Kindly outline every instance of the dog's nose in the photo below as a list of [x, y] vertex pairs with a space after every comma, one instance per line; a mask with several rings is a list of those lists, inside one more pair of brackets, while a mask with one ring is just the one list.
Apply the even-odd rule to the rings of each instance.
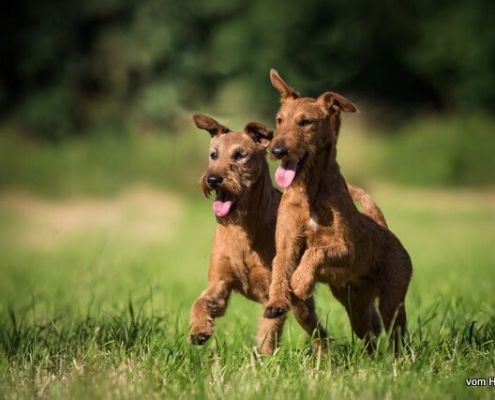
[[218, 188], [223, 181], [223, 179], [221, 176], [217, 175], [209, 175], [207, 178], [207, 182], [210, 187], [216, 189], [214, 188]]
[[288, 151], [286, 147], [284, 146], [274, 146], [271, 151], [274, 156], [278, 159], [282, 158], [288, 154]]

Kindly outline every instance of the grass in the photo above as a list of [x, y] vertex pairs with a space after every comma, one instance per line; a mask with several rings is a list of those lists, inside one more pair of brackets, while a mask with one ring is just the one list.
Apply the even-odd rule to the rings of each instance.
[[[251, 354], [257, 319], [262, 307], [235, 295], [226, 316], [218, 321], [215, 334], [206, 347], [198, 348], [187, 345], [188, 308], [206, 285], [206, 271], [214, 224], [207, 199], [182, 198], [179, 220], [174, 222], [174, 235], [152, 234], [148, 240], [136, 240], [131, 228], [138, 222], [131, 212], [125, 212], [119, 224], [102, 225], [96, 220], [76, 231], [62, 233], [56, 243], [25, 240], [27, 234], [50, 235], [50, 222], [42, 226], [26, 216], [24, 208], [0, 203], [1, 228], [0, 337], [0, 396], [4, 398], [254, 398], [315, 398], [330, 397], [357, 398], [492, 398], [493, 387], [466, 387], [465, 378], [485, 378], [495, 375], [495, 296], [492, 289], [495, 267], [492, 239], [495, 235], [495, 202], [487, 201], [486, 196], [495, 197], [493, 193], [438, 192], [439, 201], [449, 205], [447, 210], [438, 210], [428, 202], [433, 192], [376, 188], [375, 198], [382, 204], [391, 226], [411, 252], [415, 269], [407, 304], [411, 342], [408, 351], [395, 360], [384, 350], [372, 356], [365, 354], [360, 342], [352, 337], [345, 312], [322, 286], [318, 292], [318, 310], [332, 337], [330, 353], [320, 358], [310, 354], [306, 336], [291, 318], [286, 329], [282, 348], [273, 356], [258, 358]], [[68, 200], [53, 200], [62, 207]], [[469, 208], [461, 199], [470, 197]], [[166, 203], [157, 202], [154, 207], [166, 207]]]
[[[410, 340], [407, 350], [395, 360], [385, 349], [385, 337], [377, 354], [367, 355], [352, 333], [344, 311], [325, 287], [318, 287], [318, 312], [331, 335], [330, 352], [321, 357], [310, 353], [308, 339], [291, 316], [285, 329], [282, 347], [271, 357], [257, 357], [252, 352], [261, 306], [234, 295], [226, 315], [217, 321], [215, 334], [204, 348], [187, 344], [188, 310], [205, 286], [214, 225], [210, 201], [200, 197], [196, 182], [206, 161], [202, 157], [208, 137], [192, 141], [188, 132], [171, 140], [158, 137], [132, 138], [127, 141], [70, 141], [57, 146], [32, 144], [28, 147], [8, 135], [0, 136], [0, 312], [0, 399], [36, 398], [67, 399], [145, 398], [308, 399], [331, 398], [359, 399], [460, 398], [493, 398], [494, 387], [469, 387], [465, 379], [495, 377], [495, 248], [495, 192], [487, 189], [416, 189], [388, 185], [370, 178], [377, 170], [377, 160], [361, 157], [369, 152], [386, 158], [387, 143], [364, 137], [351, 128], [341, 139], [338, 156], [343, 159], [343, 169], [351, 182], [363, 183], [383, 209], [391, 228], [413, 256], [414, 274], [407, 300]], [[180, 161], [186, 153], [195, 161], [186, 166]]]

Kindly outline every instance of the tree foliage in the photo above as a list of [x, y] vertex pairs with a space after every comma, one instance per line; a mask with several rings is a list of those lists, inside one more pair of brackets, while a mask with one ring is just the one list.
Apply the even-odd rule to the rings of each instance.
[[173, 124], [181, 108], [192, 108], [213, 102], [230, 86], [242, 89], [241, 94], [254, 111], [269, 114], [276, 106], [276, 96], [268, 83], [268, 69], [274, 66], [302, 92], [314, 95], [325, 89], [352, 92], [409, 110], [446, 108], [456, 110], [490, 109], [495, 99], [495, 32], [491, 27], [495, 4], [490, 0], [405, 0], [398, 2], [383, 0], [312, 0], [304, 2], [288, 2], [280, 0], [255, 0], [248, 2], [237, 0], [143, 0], [135, 2], [129, 0], [85, 1], [46, 0], [36, 3], [20, 0], [0, 15], [2, 59], [0, 66], [0, 111], [4, 116], [11, 115], [26, 131], [41, 137], [54, 139], [77, 133], [121, 131], [131, 124], [163, 128]]

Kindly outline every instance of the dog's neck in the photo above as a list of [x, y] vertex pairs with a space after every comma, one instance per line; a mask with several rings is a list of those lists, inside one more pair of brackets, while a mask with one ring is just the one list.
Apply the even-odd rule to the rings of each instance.
[[331, 144], [320, 149], [312, 158], [307, 160], [301, 173], [300, 179], [292, 185], [286, 190], [288, 197], [291, 198], [295, 195], [298, 202], [306, 203], [310, 210], [318, 218], [326, 214], [328, 218], [333, 219], [330, 215], [345, 215], [345, 219], [339, 218], [340, 223], [348, 223], [354, 220], [358, 214], [357, 209], [348, 190], [346, 182], [341, 173], [340, 168], [335, 159], [335, 150]]
[[244, 216], [246, 224], [257, 226], [271, 216], [267, 215], [271, 205], [274, 200], [274, 190], [270, 176], [270, 173], [267, 162], [264, 162], [261, 173], [257, 180], [248, 194], [246, 204], [248, 204], [248, 208], [246, 213]]
[[326, 192], [330, 191], [337, 194], [346, 189], [346, 183], [340, 171], [340, 167], [335, 159], [336, 155], [336, 149], [330, 144], [320, 149], [314, 156], [307, 160], [298, 182], [301, 189], [305, 192], [309, 199], [315, 199], [319, 193], [323, 188]]
[[[263, 166], [261, 174], [245, 196], [243, 200], [243, 207], [246, 207], [234, 218], [229, 221], [219, 222], [217, 226], [217, 235], [220, 235], [227, 240], [234, 240], [242, 246], [235, 250], [239, 252], [238, 256], [247, 257], [248, 254], [255, 253], [262, 261], [265, 266], [269, 267], [275, 254], [275, 229], [277, 217], [277, 211], [281, 196], [281, 193], [273, 187], [270, 177], [268, 165]], [[251, 263], [246, 260], [248, 269]]]

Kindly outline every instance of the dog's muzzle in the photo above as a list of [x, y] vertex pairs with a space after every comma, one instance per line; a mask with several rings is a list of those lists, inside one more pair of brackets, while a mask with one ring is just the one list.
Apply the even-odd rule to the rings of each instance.
[[271, 152], [274, 157], [278, 159], [282, 159], [284, 157], [288, 154], [288, 150], [285, 146], [281, 146], [277, 145], [272, 148]]
[[223, 182], [223, 178], [221, 176], [217, 175], [209, 175], [207, 178], [207, 182], [209, 186], [213, 189], [217, 189], [222, 183]]

